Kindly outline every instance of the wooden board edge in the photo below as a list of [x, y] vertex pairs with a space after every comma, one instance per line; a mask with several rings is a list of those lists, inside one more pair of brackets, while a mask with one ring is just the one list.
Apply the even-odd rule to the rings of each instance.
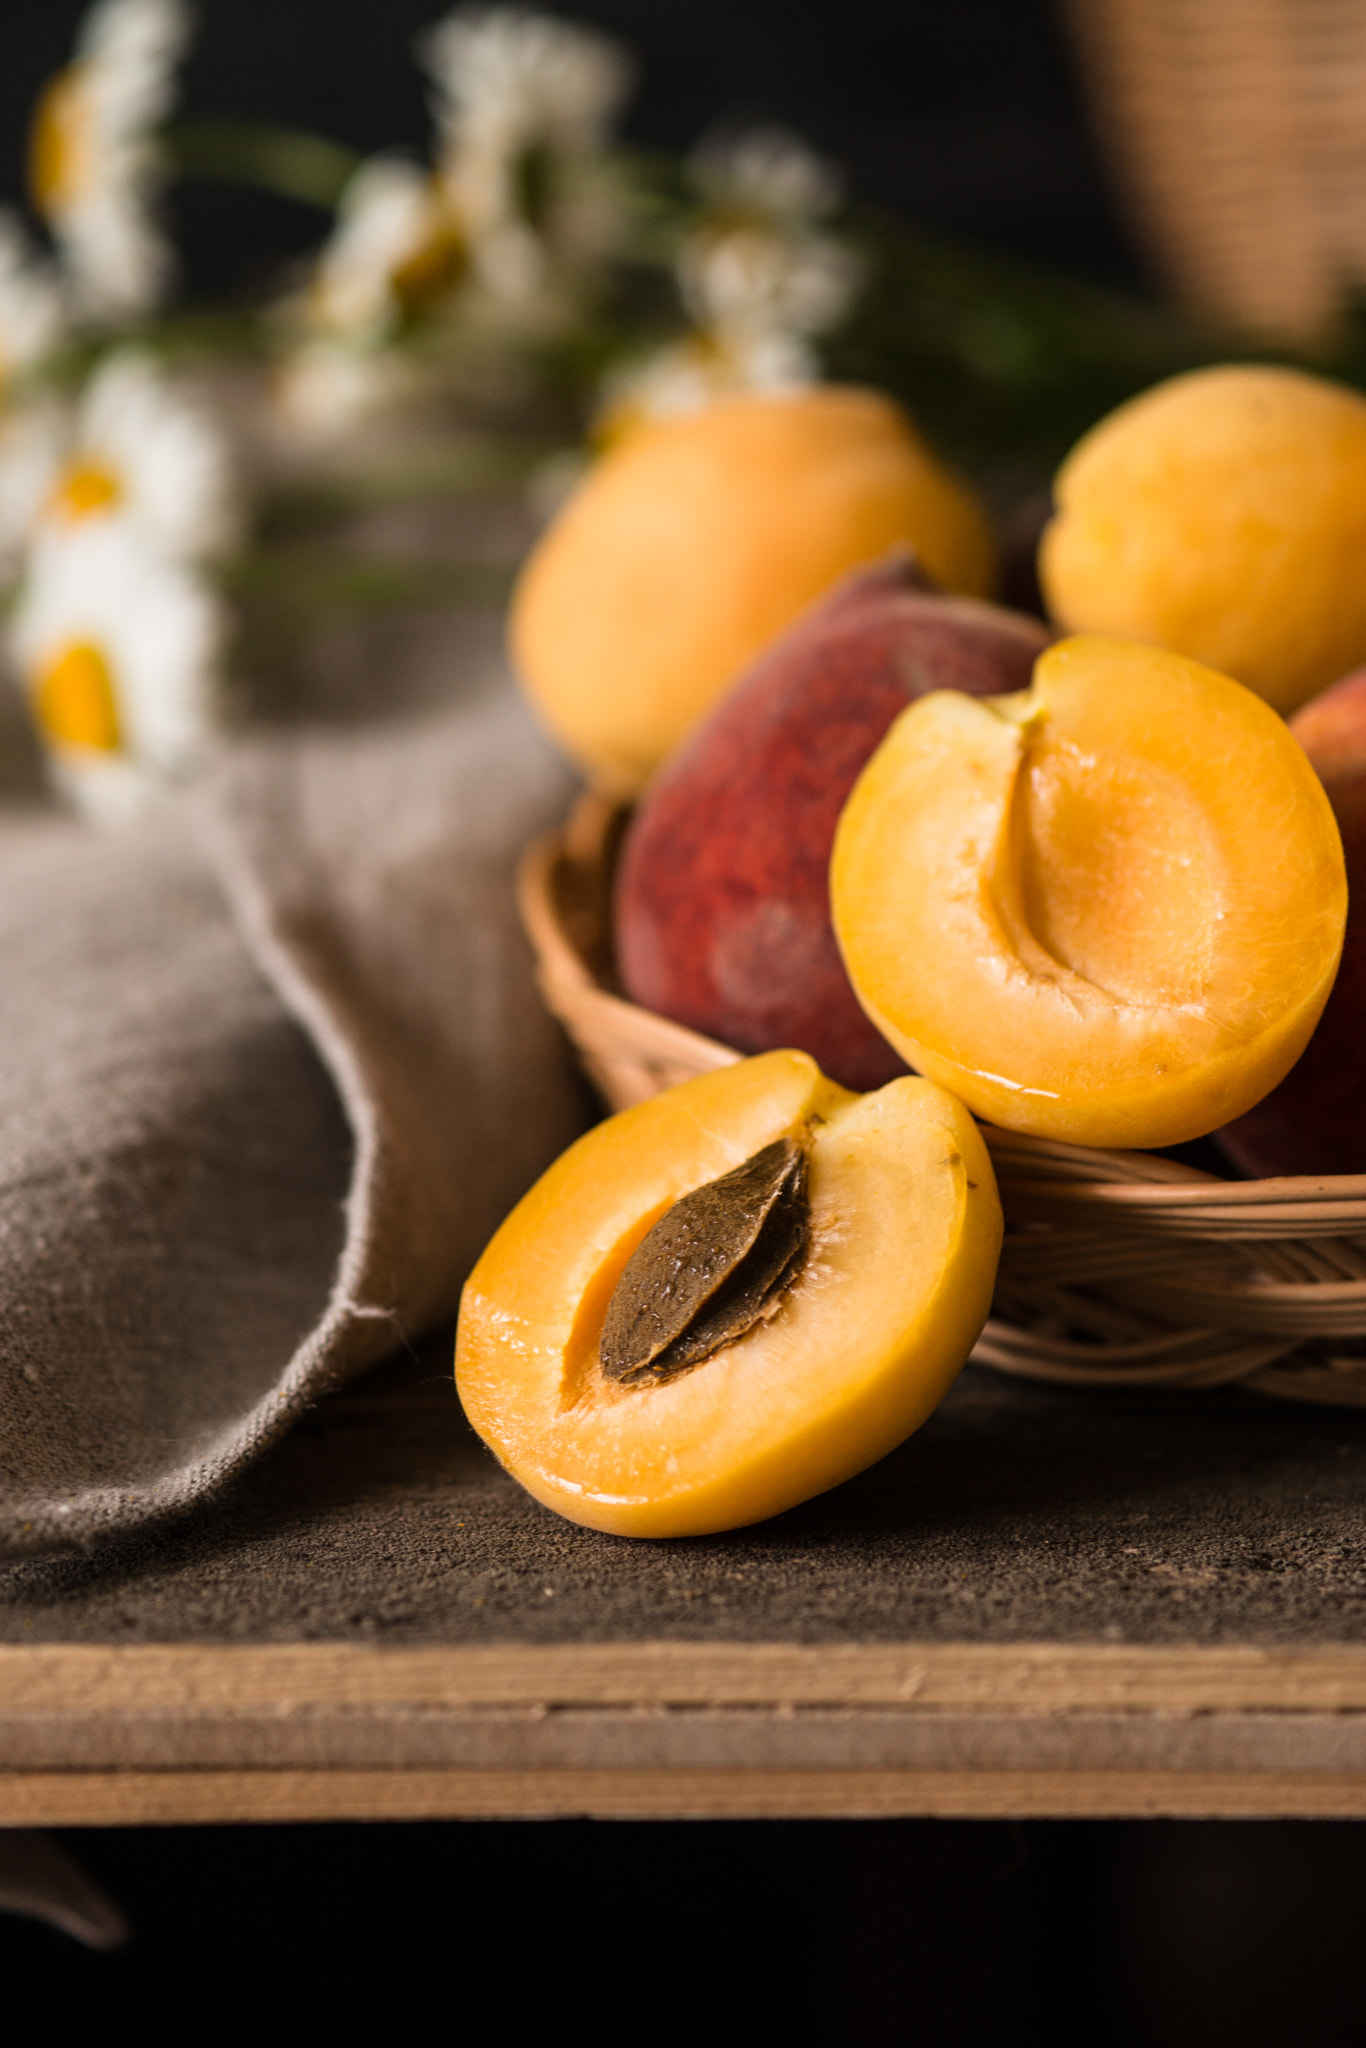
[[1366, 1818], [1366, 1775], [1007, 1772], [960, 1773], [800, 1772], [258, 1772], [21, 1773], [0, 1778], [0, 1827], [131, 1826], [218, 1823], [589, 1818], [612, 1819], [1159, 1818]]
[[821, 1645], [639, 1642], [389, 1648], [341, 1643], [281, 1644], [0, 1645], [0, 1711], [148, 1713], [263, 1710], [501, 1707], [802, 1706], [938, 1711], [1341, 1712], [1366, 1710], [1366, 1643], [1319, 1646], [882, 1643]]

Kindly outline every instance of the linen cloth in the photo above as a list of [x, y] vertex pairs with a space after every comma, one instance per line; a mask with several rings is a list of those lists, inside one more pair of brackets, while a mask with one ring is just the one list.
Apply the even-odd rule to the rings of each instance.
[[465, 1272], [512, 1203], [583, 1124], [584, 1099], [536, 989], [512, 894], [518, 849], [564, 809], [570, 783], [509, 684], [492, 615], [431, 614], [384, 626], [348, 646], [352, 695], [371, 715], [277, 729], [238, 743], [216, 775], [157, 818], [102, 832], [40, 808], [0, 810], [0, 1550], [10, 1557], [85, 1542], [172, 1514], [212, 1495], [326, 1389], [453, 1314]]

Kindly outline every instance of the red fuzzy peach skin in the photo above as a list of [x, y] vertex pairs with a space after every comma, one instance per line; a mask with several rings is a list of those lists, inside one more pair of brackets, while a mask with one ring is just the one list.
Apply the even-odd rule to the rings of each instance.
[[907, 1069], [865, 1014], [850, 986], [831, 928], [827, 872], [836, 823], [852, 784], [896, 716], [926, 690], [949, 688], [980, 696], [1021, 690], [1049, 636], [1042, 624], [993, 605], [927, 590], [907, 557], [852, 575], [775, 644], [659, 775], [641, 805], [625, 843], [617, 897], [616, 944], [623, 985], [636, 1002], [749, 1053], [793, 1045], [811, 1054], [825, 1072], [848, 1088], [875, 1089]]

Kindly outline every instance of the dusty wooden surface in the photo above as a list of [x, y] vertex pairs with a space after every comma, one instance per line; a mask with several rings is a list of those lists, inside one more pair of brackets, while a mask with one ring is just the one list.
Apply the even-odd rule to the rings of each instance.
[[544, 1512], [507, 1481], [465, 1428], [450, 1388], [444, 1339], [327, 1402], [213, 1514], [120, 1549], [9, 1568], [0, 1584], [0, 1822], [19, 1824], [499, 1814], [1366, 1814], [1366, 1417], [1225, 1395], [1141, 1399], [1051, 1394], [972, 1372], [921, 1435], [864, 1478], [765, 1527], [714, 1539], [646, 1545], [575, 1529]]

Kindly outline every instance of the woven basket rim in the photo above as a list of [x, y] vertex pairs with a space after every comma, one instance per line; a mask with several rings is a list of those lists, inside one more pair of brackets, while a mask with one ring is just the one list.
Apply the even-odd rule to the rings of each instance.
[[[1237, 1380], [1288, 1398], [1366, 1407], [1366, 1175], [1233, 1180], [1154, 1154], [1082, 1147], [982, 1123], [1008, 1221], [995, 1304], [973, 1358], [1013, 1375], [1072, 1385], [1205, 1387]], [[519, 868], [518, 896], [544, 999], [566, 1030], [589, 1076], [614, 1110], [642, 1100], [674, 1082], [739, 1061], [737, 1050], [640, 1007], [609, 986], [611, 869], [625, 813], [607, 798], [591, 793], [579, 798], [564, 826], [529, 845]], [[1360, 1342], [1364, 1355], [1328, 1355], [1324, 1346]]]

